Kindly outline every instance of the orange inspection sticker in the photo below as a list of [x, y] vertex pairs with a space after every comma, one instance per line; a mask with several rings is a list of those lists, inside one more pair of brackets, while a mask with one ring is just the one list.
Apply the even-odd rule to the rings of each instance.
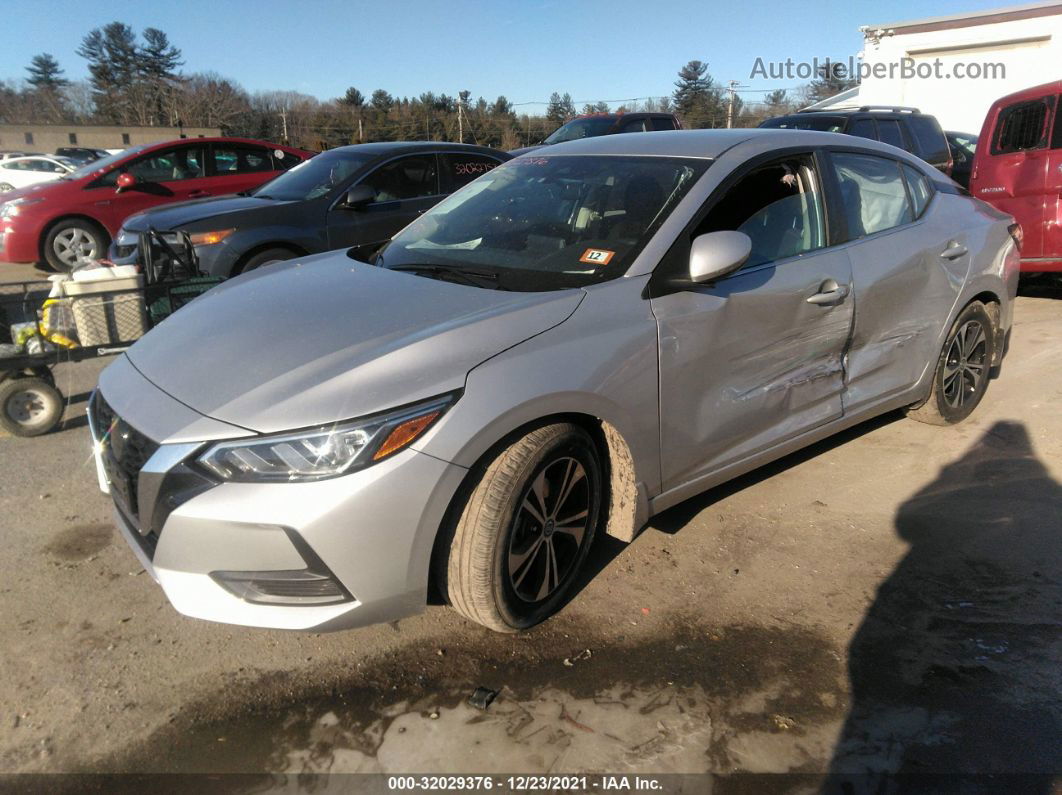
[[587, 249], [580, 258], [579, 261], [585, 263], [602, 266], [608, 264], [614, 255], [614, 251], [595, 249]]

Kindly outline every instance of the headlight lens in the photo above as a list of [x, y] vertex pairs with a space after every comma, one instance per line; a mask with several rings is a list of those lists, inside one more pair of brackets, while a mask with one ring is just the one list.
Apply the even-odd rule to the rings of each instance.
[[10, 200], [6, 202], [0, 203], [0, 218], [11, 218], [16, 216], [27, 206], [35, 204], [44, 200], [42, 197], [34, 198], [23, 197]]
[[241, 482], [295, 482], [319, 480], [345, 474], [371, 465], [404, 449], [423, 434], [457, 400], [458, 394], [454, 393], [373, 417], [296, 433], [217, 443], [199, 457], [198, 463], [214, 475], [226, 481]]

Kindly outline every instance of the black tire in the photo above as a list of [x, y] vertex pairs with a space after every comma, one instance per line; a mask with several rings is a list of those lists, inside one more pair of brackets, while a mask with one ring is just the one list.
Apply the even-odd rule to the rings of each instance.
[[0, 384], [0, 426], [14, 435], [22, 437], [33, 437], [45, 434], [53, 430], [60, 423], [63, 412], [63, 400], [58, 390], [44, 379], [36, 377], [21, 377], [7, 380]]
[[82, 219], [69, 219], [58, 223], [49, 230], [45, 238], [43, 251], [47, 264], [57, 272], [69, 272], [80, 259], [98, 259], [106, 256], [109, 240], [106, 234], [92, 222]]
[[257, 253], [245, 261], [239, 271], [241, 273], [250, 271], [272, 262], [289, 260], [297, 256], [296, 252], [283, 248], [270, 248]]
[[929, 397], [923, 404], [908, 409], [907, 415], [913, 419], [933, 425], [948, 425], [958, 423], [969, 417], [986, 393], [995, 356], [998, 334], [990, 315], [982, 302], [973, 302], [960, 313], [947, 336], [934, 373]]
[[[550, 617], [564, 604], [591, 547], [604, 505], [602, 466], [594, 442], [584, 429], [572, 424], [560, 423], [537, 428], [502, 451], [485, 466], [454, 526], [448, 550], [439, 558], [435, 578], [455, 611], [495, 631], [510, 633], [526, 629]], [[557, 519], [568, 520], [566, 525], [557, 524]]]

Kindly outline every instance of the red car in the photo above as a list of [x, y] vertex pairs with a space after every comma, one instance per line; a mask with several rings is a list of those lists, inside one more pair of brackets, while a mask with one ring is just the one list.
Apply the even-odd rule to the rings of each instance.
[[57, 181], [0, 194], [0, 262], [46, 262], [57, 271], [69, 270], [77, 261], [105, 256], [110, 240], [128, 216], [161, 204], [240, 192], [257, 186], [312, 156], [310, 152], [260, 141], [235, 138], [193, 138], [133, 147], [113, 156], [93, 161]]
[[1056, 81], [1002, 97], [993, 104], [984, 122], [977, 146], [970, 181], [970, 191], [976, 197], [1015, 217], [1022, 227], [1021, 268], [1023, 273], [1062, 273], [1062, 111], [1058, 108], [1062, 99], [1062, 81]]

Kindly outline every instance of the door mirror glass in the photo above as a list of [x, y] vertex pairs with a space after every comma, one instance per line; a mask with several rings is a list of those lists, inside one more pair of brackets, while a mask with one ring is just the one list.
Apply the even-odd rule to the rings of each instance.
[[361, 209], [373, 202], [376, 198], [376, 192], [370, 185], [362, 184], [350, 188], [347, 192], [342, 206], [348, 209]]
[[725, 230], [699, 235], [691, 243], [689, 270], [690, 280], [695, 283], [703, 283], [715, 280], [734, 272], [744, 264], [750, 255], [752, 247], [751, 238], [744, 232]]
[[131, 173], [126, 172], [118, 175], [116, 182], [116, 192], [121, 192], [133, 187], [137, 182], [136, 176]]

